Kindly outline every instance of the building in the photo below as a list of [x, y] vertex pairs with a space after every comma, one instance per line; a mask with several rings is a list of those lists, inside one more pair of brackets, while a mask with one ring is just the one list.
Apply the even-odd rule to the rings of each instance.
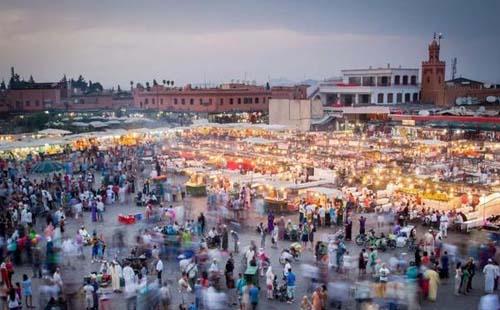
[[209, 114], [225, 112], [267, 112], [269, 108], [269, 101], [271, 98], [290, 99], [305, 99], [307, 95], [307, 85], [271, 87], [252, 85], [237, 83], [228, 83], [217, 87], [205, 88], [193, 87], [189, 84], [183, 87], [170, 87], [163, 85], [154, 85], [148, 88], [139, 85], [133, 90], [134, 108], [142, 110], [153, 110], [175, 112], [184, 112], [205, 113]]
[[313, 95], [315, 99], [320, 99], [324, 106], [348, 106], [380, 104], [414, 103], [419, 101], [419, 90], [420, 92], [418, 69], [410, 68], [393, 68], [388, 65], [387, 68], [375, 68], [361, 69], [341, 70], [342, 77], [320, 83], [318, 89]]
[[324, 116], [323, 107], [319, 100], [301, 99], [271, 99], [269, 102], [269, 125], [283, 125], [293, 129], [297, 129], [303, 131], [309, 131], [314, 123], [320, 121], [323, 116]]
[[50, 110], [57, 111], [84, 111], [107, 110], [113, 110], [121, 108], [128, 108], [132, 106], [133, 100], [130, 92], [119, 92], [107, 90], [84, 92], [68, 81], [64, 78], [58, 82], [54, 82], [44, 83], [34, 82], [32, 78], [27, 82], [23, 80], [14, 72], [14, 67], [11, 70], [11, 79], [7, 88], [3, 81], [0, 88], [0, 113], [32, 113]]
[[459, 78], [451, 80], [445, 81], [446, 65], [444, 61], [440, 60], [440, 41], [434, 38], [429, 45], [428, 50], [428, 59], [422, 62], [421, 102], [448, 107], [462, 101], [466, 98], [470, 102], [485, 102], [488, 96], [500, 96], [500, 85], [488, 85], [484, 83], [464, 78]]

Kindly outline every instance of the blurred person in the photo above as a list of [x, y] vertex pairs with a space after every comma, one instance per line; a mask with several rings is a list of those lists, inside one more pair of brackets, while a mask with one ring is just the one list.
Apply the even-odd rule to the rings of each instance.
[[380, 270], [378, 271], [380, 284], [380, 289], [381, 297], [384, 298], [386, 293], [386, 288], [389, 277], [390, 271], [387, 267], [385, 263], [384, 262], [381, 266]]
[[300, 310], [310, 310], [312, 309], [312, 305], [307, 296], [305, 295], [304, 295], [301, 301], [300, 306]]
[[488, 294], [481, 297], [478, 307], [478, 310], [493, 310], [500, 309], [500, 305], [499, 298], [497, 294]]
[[257, 309], [257, 308], [259, 301], [259, 288], [254, 285], [252, 282], [249, 286], [249, 295], [250, 303], [251, 305], [253, 310]]
[[462, 275], [463, 277], [462, 271], [462, 267], [460, 262], [457, 262], [455, 270], [454, 285], [454, 293], [457, 297], [458, 296], [460, 292], [460, 288], [462, 283]]
[[[272, 266], [270, 265], [267, 270], [266, 273], [266, 280], [267, 298], [269, 299], [273, 299], [274, 283], [275, 274], [274, 274], [272, 270]], [[275, 229], [277, 229], [276, 226]]]
[[321, 288], [319, 287], [314, 290], [314, 291], [311, 298], [312, 304], [312, 310], [321, 310], [322, 308], [322, 302], [320, 292]]
[[83, 290], [85, 297], [85, 308], [86, 310], [90, 310], [94, 309], [94, 297], [93, 299], [94, 288], [90, 283], [88, 280], [83, 288]]
[[30, 308], [34, 308], [32, 300], [32, 283], [28, 276], [29, 275], [23, 274], [22, 289], [22, 295], [24, 296], [25, 302], [26, 307]]
[[428, 299], [433, 302], [436, 301], [437, 297], [438, 288], [440, 283], [439, 274], [433, 269], [429, 269], [424, 272], [424, 277], [429, 280], [429, 286]]
[[486, 293], [493, 293], [493, 292], [495, 288], [495, 282], [500, 275], [500, 270], [498, 266], [494, 264], [492, 259], [490, 258], [487, 263], [485, 267], [483, 268], [483, 272], [485, 275], [485, 284], [484, 289]]
[[292, 268], [291, 267], [288, 269], [288, 273], [286, 277], [287, 287], [288, 303], [294, 303], [295, 293], [296, 277], [294, 272], [292, 272]]
[[472, 282], [474, 275], [475, 277], [476, 269], [476, 265], [473, 258], [471, 257], [470, 257], [465, 266], [468, 271], [469, 275], [468, 280], [466, 283], [466, 291], [468, 292], [472, 290]]

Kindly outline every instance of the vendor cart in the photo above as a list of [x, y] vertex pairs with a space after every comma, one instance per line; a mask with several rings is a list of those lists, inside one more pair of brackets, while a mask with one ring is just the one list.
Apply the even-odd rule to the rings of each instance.
[[259, 288], [260, 288], [259, 280], [258, 267], [256, 266], [248, 266], [244, 274], [244, 278], [247, 284], [252, 284]]

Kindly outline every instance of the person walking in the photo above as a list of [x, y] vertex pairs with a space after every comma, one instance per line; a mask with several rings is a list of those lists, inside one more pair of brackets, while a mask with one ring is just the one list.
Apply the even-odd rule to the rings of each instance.
[[288, 303], [290, 303], [290, 304], [294, 302], [295, 294], [296, 277], [294, 271], [293, 273], [291, 267], [290, 269], [289, 267], [287, 277], [286, 275], [287, 287]]
[[424, 276], [425, 278], [429, 280], [429, 286], [428, 299], [431, 301], [436, 301], [437, 297], [438, 287], [440, 283], [439, 276], [439, 274], [433, 269], [429, 269], [425, 271]]
[[454, 281], [455, 279], [454, 286], [454, 293], [457, 297], [459, 295], [462, 282], [462, 276], [463, 276], [461, 263], [459, 262], [457, 262], [455, 270], [455, 276]]
[[163, 266], [164, 268], [161, 258], [158, 258], [158, 260], [155, 267], [157, 274], [158, 283], [160, 286], [162, 282], [162, 278]]
[[252, 307], [252, 310], [258, 309], [257, 308], [259, 300], [259, 288], [254, 285], [252, 282], [249, 286], [248, 294], [249, 294], [250, 303]]
[[492, 259], [490, 258], [488, 261], [487, 265], [483, 268], [483, 272], [485, 275], [485, 289], [484, 289], [486, 293], [493, 293], [495, 285], [495, 282], [498, 276], [500, 276], [500, 270], [498, 266], [494, 264]]
[[28, 276], [25, 274], [23, 274], [22, 289], [22, 296], [23, 294], [25, 300], [25, 304], [27, 308], [34, 308], [32, 301], [32, 283]]
[[360, 277], [364, 277], [362, 276], [366, 275], [367, 257], [366, 251], [365, 249], [361, 249], [363, 250], [359, 253], [358, 262], [358, 268], [359, 272], [358, 276]]

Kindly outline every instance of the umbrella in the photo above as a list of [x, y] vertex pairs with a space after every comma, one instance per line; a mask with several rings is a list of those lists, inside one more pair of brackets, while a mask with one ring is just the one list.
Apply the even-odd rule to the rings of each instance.
[[33, 173], [50, 173], [56, 171], [62, 170], [64, 168], [62, 164], [60, 163], [49, 160], [45, 160], [34, 165], [32, 169]]

